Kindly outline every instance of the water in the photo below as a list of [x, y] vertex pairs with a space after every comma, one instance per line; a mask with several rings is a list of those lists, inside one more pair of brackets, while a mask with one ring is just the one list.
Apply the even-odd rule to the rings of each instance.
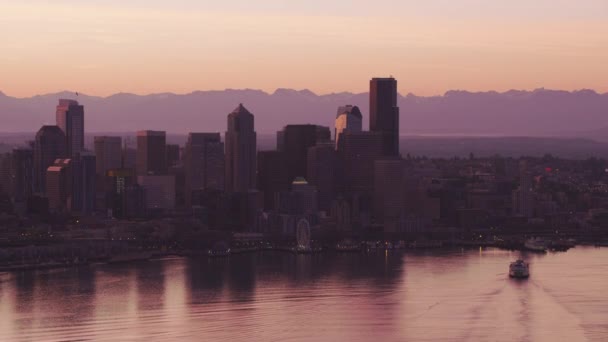
[[497, 250], [462, 250], [413, 253], [392, 252], [370, 255], [348, 254], [296, 255], [274, 252], [235, 256], [225, 259], [173, 259], [121, 265], [100, 265], [74, 269], [34, 271], [0, 275], [0, 341], [63, 341], [67, 340], [142, 341], [438, 341], [608, 341], [608, 249], [578, 247], [565, 253], [525, 256], [531, 264], [531, 278], [523, 281], [508, 279], [508, 262], [520, 257], [520, 253]]

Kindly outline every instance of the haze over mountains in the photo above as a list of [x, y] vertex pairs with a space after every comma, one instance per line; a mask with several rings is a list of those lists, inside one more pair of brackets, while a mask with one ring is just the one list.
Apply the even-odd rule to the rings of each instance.
[[[363, 113], [365, 127], [368, 121], [368, 94], [339, 93], [324, 95], [317, 95], [307, 90], [278, 89], [272, 94], [257, 90], [226, 90], [220, 91], [201, 91], [180, 95], [168, 93], [147, 95], [117, 94], [107, 97], [99, 97], [67, 92], [35, 96], [28, 98], [15, 98], [0, 93], [0, 132], [34, 132], [43, 124], [55, 124], [54, 110], [59, 98], [75, 98], [85, 106], [87, 132], [130, 132], [143, 129], [156, 129], [176, 133], [186, 133], [192, 131], [225, 131], [227, 114], [242, 102], [256, 117], [256, 130], [260, 133], [274, 133], [286, 124], [313, 123], [332, 127], [337, 107], [346, 104], [358, 105]], [[475, 135], [504, 136], [535, 136], [586, 137], [604, 141], [608, 126], [608, 94], [599, 94], [591, 90], [582, 90], [573, 92], [540, 89], [532, 91], [484, 92], [450, 91], [441, 96], [422, 97], [409, 94], [398, 99], [401, 112], [401, 134]]]

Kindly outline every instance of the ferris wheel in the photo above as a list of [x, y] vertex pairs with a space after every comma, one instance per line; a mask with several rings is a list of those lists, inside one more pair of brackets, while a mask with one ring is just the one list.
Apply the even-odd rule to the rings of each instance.
[[304, 218], [303, 218], [298, 221], [296, 228], [296, 236], [297, 242], [299, 246], [308, 247], [310, 246], [310, 240], [311, 236], [310, 225], [308, 221]]

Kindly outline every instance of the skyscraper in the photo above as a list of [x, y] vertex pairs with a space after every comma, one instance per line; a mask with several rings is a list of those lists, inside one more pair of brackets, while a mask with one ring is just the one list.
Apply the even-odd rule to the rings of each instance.
[[56, 159], [64, 158], [67, 156], [66, 139], [64, 132], [57, 126], [44, 126], [37, 132], [34, 145], [34, 191], [42, 193], [46, 192], [46, 172], [49, 166], [53, 165]]
[[220, 133], [190, 133], [184, 149], [185, 200], [187, 206], [192, 206], [192, 192], [198, 190], [204, 190], [208, 189], [223, 190], [225, 183], [224, 179], [225, 175], [225, 169], [224, 164], [225, 160], [224, 151], [224, 143], [222, 143]]
[[175, 193], [175, 176], [171, 175], [141, 175], [137, 177], [137, 183], [145, 190], [146, 208], [151, 211], [169, 211], [174, 209], [176, 200]]
[[308, 149], [308, 169], [307, 174], [309, 183], [317, 187], [318, 195], [318, 208], [327, 212], [331, 209], [331, 204], [335, 197], [336, 193], [336, 185], [337, 157], [334, 145], [330, 143], [321, 143]]
[[263, 205], [265, 210], [272, 210], [276, 209], [275, 202], [276, 193], [286, 192], [289, 187], [287, 168], [285, 160], [284, 152], [276, 151], [258, 151], [257, 170], [257, 183], [258, 189], [263, 193]]
[[49, 206], [49, 210], [56, 212], [64, 212], [69, 210], [71, 206], [72, 192], [71, 159], [57, 159], [53, 164], [47, 168], [45, 175], [46, 179], [45, 184], [46, 188], [45, 192], [48, 198]]
[[370, 131], [381, 133], [383, 137], [383, 156], [399, 156], [399, 108], [397, 104], [397, 81], [392, 78], [373, 78], [370, 82]]
[[96, 136], [94, 139], [94, 150], [96, 158], [96, 172], [99, 177], [105, 177], [108, 170], [118, 169], [122, 167], [122, 138], [117, 136]]
[[242, 104], [240, 104], [233, 112], [229, 114], [227, 120], [228, 126], [225, 135], [225, 167], [226, 175], [225, 179], [227, 192], [246, 192], [251, 189], [255, 189], [256, 173], [256, 133], [254, 129], [254, 115], [247, 110]]
[[66, 141], [67, 156], [74, 157], [79, 153], [84, 150], [84, 107], [74, 100], [60, 99], [56, 111], [56, 125], [64, 132]]
[[404, 166], [403, 161], [399, 158], [383, 159], [374, 161], [374, 194], [373, 198], [374, 214], [375, 221], [384, 224], [384, 232], [394, 232], [399, 231], [400, 222], [403, 217], [404, 205]]
[[354, 132], [358, 132], [362, 131], [362, 114], [357, 106], [348, 105], [346, 106], [342, 106], [338, 108], [337, 114], [335, 122], [335, 134], [334, 132], [336, 149], [338, 149], [339, 140], [341, 133], [347, 131]]
[[0, 154], [0, 194], [10, 195], [11, 183], [11, 154], [7, 153], [2, 153], [4, 154]]
[[293, 193], [297, 194], [300, 198], [300, 202], [301, 208], [305, 214], [315, 214], [318, 209], [318, 192], [316, 186], [309, 184], [303, 177], [297, 177], [292, 183], [291, 187]]
[[137, 132], [137, 144], [136, 169], [137, 175], [166, 175], [168, 170], [166, 159], [166, 133], [163, 131], [156, 131], [147, 130]]
[[99, 208], [104, 208], [107, 202], [108, 192], [113, 191], [110, 188], [110, 183], [106, 181], [107, 174], [109, 170], [121, 169], [123, 163], [122, 150], [122, 141], [121, 137], [111, 136], [96, 136], [94, 139], [94, 148], [96, 160], [96, 178], [97, 194], [96, 206]]
[[29, 197], [33, 194], [33, 150], [24, 148], [17, 149], [14, 149], [11, 154], [10, 171], [10, 179], [11, 183], [10, 190], [10, 194], [14, 203], [25, 203]]
[[72, 171], [73, 185], [71, 210], [84, 214], [88, 214], [94, 211], [96, 207], [96, 156], [91, 152], [83, 151], [78, 155], [76, 160], [72, 159]]
[[371, 194], [373, 189], [374, 171], [374, 160], [381, 158], [383, 147], [383, 135], [379, 132], [344, 132], [341, 139], [343, 139], [338, 152], [340, 170], [338, 170], [339, 180], [339, 186], [344, 194], [364, 193]]
[[288, 182], [291, 184], [295, 178], [300, 177], [307, 178], [308, 149], [320, 142], [329, 142], [331, 138], [331, 133], [328, 127], [309, 124], [301, 125], [289, 125], [285, 126], [282, 132], [277, 133], [279, 150], [284, 152], [288, 173]]
[[166, 147], [166, 162], [168, 167], [172, 167], [180, 162], [180, 146], [176, 144], [167, 144]]

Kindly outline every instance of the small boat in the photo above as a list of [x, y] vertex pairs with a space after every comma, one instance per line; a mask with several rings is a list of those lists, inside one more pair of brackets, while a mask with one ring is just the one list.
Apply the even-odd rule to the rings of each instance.
[[562, 239], [560, 240], [555, 240], [551, 242], [550, 241], [549, 247], [551, 250], [556, 251], [566, 251], [571, 248], [574, 248], [576, 245], [573, 241], [569, 240]]
[[529, 276], [529, 265], [522, 260], [520, 259], [516, 261], [511, 263], [509, 267], [509, 277], [514, 278], [528, 278]]
[[313, 252], [313, 250], [309, 245], [305, 245], [299, 244], [297, 246], [293, 247], [293, 252], [297, 254], [309, 254]]
[[514, 278], [528, 278], [530, 275], [530, 269], [528, 264], [524, 261], [520, 259], [511, 263], [509, 266], [509, 277]]
[[225, 257], [230, 256], [231, 252], [231, 249], [223, 242], [218, 242], [210, 249], [208, 250], [207, 255], [210, 257]]
[[341, 252], [359, 252], [362, 250], [360, 245], [349, 239], [346, 239], [336, 245], [336, 251]]
[[422, 239], [423, 240], [417, 240], [409, 244], [409, 248], [414, 249], [430, 249], [439, 248], [443, 247], [443, 243], [442, 241], [438, 241]]
[[524, 244], [525, 249], [529, 250], [534, 252], [545, 253], [547, 249], [547, 245], [546, 244], [542, 239], [536, 238], [532, 238], [527, 240]]

